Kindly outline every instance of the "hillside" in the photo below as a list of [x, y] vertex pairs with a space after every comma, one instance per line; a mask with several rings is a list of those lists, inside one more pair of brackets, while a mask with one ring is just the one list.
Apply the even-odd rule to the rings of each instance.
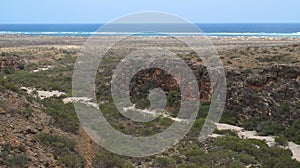
[[[0, 39], [1, 72], [0, 81], [0, 167], [292, 167], [300, 167], [300, 157], [297, 161], [291, 150], [287, 147], [289, 141], [300, 145], [300, 41], [292, 39], [280, 39], [264, 38], [260, 39], [242, 38], [232, 39], [228, 37], [212, 39], [224, 65], [227, 79], [227, 96], [225, 110], [220, 122], [241, 127], [246, 131], [256, 131], [259, 136], [273, 136], [276, 142], [271, 146], [266, 141], [253, 138], [243, 138], [239, 136], [240, 132], [235, 129], [225, 129], [217, 125], [214, 135], [210, 137], [203, 143], [199, 142], [198, 137], [208, 111], [212, 92], [207, 71], [202, 60], [197, 58], [196, 53], [174, 43], [164, 43], [168, 48], [174, 52], [190, 66], [198, 82], [201, 93], [199, 99], [201, 104], [195, 124], [187, 136], [172, 148], [161, 154], [149, 157], [135, 158], [119, 156], [104, 149], [91, 140], [82, 129], [74, 110], [72, 98], [72, 73], [75, 62], [79, 54], [85, 38], [81, 37], [27, 37], [17, 38], [13, 36], [8, 36]], [[150, 122], [143, 123], [131, 121], [120, 114], [114, 105], [111, 96], [110, 82], [114, 69], [126, 54], [135, 49], [126, 47], [127, 44], [120, 44], [120, 47], [113, 48], [104, 58], [98, 69], [96, 80], [96, 89], [97, 101], [106, 118], [114, 128], [127, 134], [139, 136], [148, 136], [162, 131], [177, 121], [171, 120], [177, 117], [180, 99], [180, 92], [177, 84], [173, 77], [160, 69], [152, 69], [141, 71], [135, 75], [131, 82], [131, 97], [137, 108], [149, 108], [149, 101], [147, 97], [151, 89], [159, 87], [164, 88], [168, 99], [165, 115]]]

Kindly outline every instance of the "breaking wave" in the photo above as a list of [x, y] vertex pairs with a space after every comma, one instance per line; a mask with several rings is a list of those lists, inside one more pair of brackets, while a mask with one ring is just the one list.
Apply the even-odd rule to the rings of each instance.
[[93, 35], [106, 36], [129, 36], [127, 35], [136, 36], [167, 36], [165, 35], [174, 36], [204, 36], [202, 35], [211, 36], [252, 36], [263, 37], [261, 36], [270, 37], [300, 37], [300, 32], [292, 33], [263, 33], [265, 32], [259, 33], [240, 33], [236, 32], [236, 33], [221, 32], [213, 33], [201, 33], [185, 32], [181, 32], [161, 33], [146, 33], [126, 32], [24, 32], [4, 31], [0, 31], [0, 35], [26, 35], [47, 36], [89, 36]]

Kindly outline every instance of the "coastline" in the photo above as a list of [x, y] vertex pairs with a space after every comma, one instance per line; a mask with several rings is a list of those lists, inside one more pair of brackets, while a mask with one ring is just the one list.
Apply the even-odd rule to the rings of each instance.
[[[274, 65], [284, 64], [296, 66], [300, 66], [300, 58], [298, 55], [298, 49], [300, 53], [300, 38], [284, 38], [262, 37], [248, 37], [207, 37], [217, 51], [224, 65], [225, 69], [235, 69], [240, 70], [250, 68], [257, 68]], [[55, 48], [58, 49], [71, 49], [80, 50], [88, 39], [88, 37], [80, 36], [39, 36], [17, 35], [0, 35], [0, 51], [17, 52], [23, 49], [30, 49], [36, 50], [40, 48], [47, 49]], [[129, 36], [131, 45], [123, 44], [121, 49], [127, 50], [131, 47], [129, 45], [145, 46], [143, 39], [146, 39], [154, 42], [157, 40], [171, 51], [187, 54], [189, 48], [183, 47], [178, 47], [176, 43], [175, 47], [170, 40], [172, 37], [156, 36], [146, 36], [142, 37], [136, 36]], [[126, 38], [126, 36], [99, 36], [99, 41], [104, 42], [114, 40], [115, 38], [119, 39]], [[191, 38], [194, 40], [200, 39], [206, 37], [192, 36], [183, 38]], [[287, 49], [294, 48], [291, 52]]]
[[[90, 36], [47, 36], [43, 35], [39, 36], [31, 35], [20, 35], [4, 34], [0, 34], [0, 48], [6, 47], [19, 46], [26, 46], [35, 45], [33, 46], [42, 45], [79, 45], [79, 46], [83, 45]], [[254, 47], [256, 45], [260, 46], [265, 45], [282, 45], [300, 43], [300, 38], [290, 37], [279, 37], [257, 36], [206, 36], [211, 42], [217, 46], [224, 45], [222, 46], [228, 45], [247, 46], [247, 45], [251, 46], [251, 43]], [[147, 38], [156, 39], [169, 38], [166, 36], [128, 36], [129, 37], [134, 39]], [[97, 36], [98, 37], [103, 39], [108, 40], [112, 38], [123, 38], [127, 36]], [[200, 38], [206, 37], [204, 36], [174, 36], [175, 38], [186, 37], [195, 39]]]

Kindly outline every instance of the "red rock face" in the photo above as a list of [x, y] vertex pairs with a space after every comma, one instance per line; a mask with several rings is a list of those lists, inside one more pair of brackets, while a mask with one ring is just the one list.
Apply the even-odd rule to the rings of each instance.
[[[131, 96], [136, 96], [140, 98], [143, 97], [147, 97], [144, 95], [148, 94], [148, 91], [155, 88], [160, 88], [162, 89], [166, 92], [167, 96], [170, 91], [174, 92], [179, 93], [179, 97], [176, 97], [176, 101], [177, 103], [180, 99], [180, 91], [178, 83], [182, 82], [180, 81], [176, 81], [171, 74], [169, 74], [165, 71], [161, 69], [156, 68], [153, 68], [138, 72], [132, 80], [131, 83], [131, 88], [132, 88], [131, 92]], [[200, 76], [199, 72], [198, 74], [198, 69], [195, 69], [194, 72], [195, 75], [198, 83], [200, 94], [199, 100], [207, 102], [210, 101], [211, 95], [212, 93], [208, 75], [207, 74]], [[190, 97], [194, 97], [192, 92], [191, 92], [189, 88], [185, 88], [188, 93]]]

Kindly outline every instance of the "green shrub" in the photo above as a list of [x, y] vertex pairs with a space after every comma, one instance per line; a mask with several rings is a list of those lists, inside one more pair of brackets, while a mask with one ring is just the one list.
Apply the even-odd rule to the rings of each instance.
[[22, 63], [18, 65], [18, 68], [21, 70], [25, 70], [25, 65], [26, 64]]
[[170, 91], [167, 96], [167, 105], [172, 106], [173, 105], [174, 107], [174, 103], [178, 100], [178, 98], [180, 95], [180, 93], [176, 91]]
[[299, 119], [295, 121], [294, 122], [291, 127], [287, 129], [285, 133], [285, 137], [286, 137], [290, 140], [296, 143], [296, 144], [300, 144], [300, 119]]
[[176, 162], [175, 160], [171, 158], [161, 157], [157, 157], [154, 162], [154, 167], [158, 167], [171, 168], [175, 167], [176, 163]]
[[54, 158], [67, 167], [84, 167], [86, 163], [84, 159], [78, 153], [75, 149], [76, 143], [75, 141], [69, 138], [62, 136], [53, 135], [44, 133], [40, 133], [37, 138], [45, 147], [50, 147], [53, 151]]
[[236, 160], [234, 161], [229, 164], [229, 168], [244, 168], [245, 166], [243, 163], [238, 160]]
[[20, 154], [12, 155], [8, 157], [4, 160], [4, 164], [9, 167], [18, 168], [23, 168], [27, 167], [27, 166], [29, 162], [28, 163], [28, 158], [26, 154], [22, 153]]
[[227, 87], [231, 87], [233, 85], [233, 81], [229, 79], [226, 80], [226, 85]]
[[198, 116], [196, 117], [201, 118], [206, 118], [209, 111], [210, 106], [209, 105], [201, 104], [199, 108]]
[[2, 75], [0, 75], [0, 91], [3, 92], [9, 90], [16, 92], [20, 91], [19, 90], [13, 83], [6, 81]]
[[266, 136], [269, 135], [277, 135], [281, 133], [283, 132], [281, 131], [285, 131], [284, 130], [283, 126], [282, 126], [279, 124], [275, 122], [271, 121], [266, 121], [268, 122], [264, 122], [259, 125], [260, 129], [261, 129], [259, 133], [262, 135]]
[[[211, 156], [211, 160], [215, 160], [220, 163], [222, 162], [226, 165], [229, 165], [225, 167], [230, 167], [231, 163], [232, 164], [236, 165], [232, 167], [239, 167], [241, 161], [242, 165], [256, 164], [261, 164], [262, 167], [268, 167], [272, 168], [275, 167], [279, 167], [286, 164], [286, 167], [299, 167], [300, 163], [296, 161], [291, 158], [292, 154], [290, 150], [279, 147], [268, 147], [267, 144], [262, 141], [256, 140], [240, 139], [236, 137], [227, 136], [225, 137], [221, 137], [217, 138], [213, 144], [218, 145], [214, 148], [214, 151], [207, 153]], [[233, 163], [231, 159], [230, 163], [229, 161], [231, 157], [234, 161], [238, 161], [237, 163]], [[219, 155], [215, 156], [214, 152], [215, 152]]]
[[6, 74], [10, 74], [14, 73], [14, 69], [13, 69], [10, 67], [6, 66], [4, 70], [5, 75]]
[[147, 94], [149, 90], [151, 87], [151, 85], [149, 84], [143, 84], [140, 89], [141, 89], [142, 94]]
[[266, 168], [298, 168], [300, 167], [300, 163], [295, 160], [292, 160], [291, 157], [283, 156], [281, 157], [270, 157], [264, 160], [262, 166]]
[[7, 143], [1, 145], [2, 149], [0, 153], [0, 157], [1, 157], [3, 162], [1, 163], [0, 161], [0, 166], [8, 167], [19, 168], [27, 167], [29, 162], [26, 152], [26, 150], [24, 146], [22, 145], [15, 147]]
[[260, 124], [264, 122], [269, 120], [270, 119], [265, 116], [261, 115], [257, 115], [257, 116], [252, 117], [247, 120], [241, 124], [244, 129], [249, 130], [256, 130]]
[[79, 123], [79, 121], [74, 108], [73, 104], [64, 104], [62, 101], [62, 100], [54, 98], [49, 98], [41, 101], [44, 106], [47, 113], [54, 118], [56, 126], [67, 132], [76, 133], [78, 133]]
[[[199, 168], [199, 165], [198, 165], [194, 163], [183, 163], [185, 164], [181, 164], [177, 167], [180, 168]], [[201, 168], [207, 168], [202, 166], [201, 166]], [[209, 168], [209, 166], [206, 167]]]
[[256, 126], [254, 122], [252, 121], [249, 120], [251, 119], [248, 120], [241, 124], [242, 127], [246, 130], [250, 130], [251, 131], [255, 130]]
[[273, 163], [275, 163], [274, 166], [274, 168], [284, 168], [282, 167], [291, 168], [299, 168], [300, 166], [300, 162], [299, 162], [295, 160], [293, 160], [289, 157], [283, 157], [278, 159]]
[[194, 163], [198, 164], [200, 163], [204, 164], [202, 163], [207, 163], [209, 161], [206, 152], [201, 149], [198, 148], [194, 149], [189, 149], [183, 153], [186, 157], [186, 159], [187, 159], [189, 163]]
[[280, 135], [280, 136], [275, 137], [275, 141], [278, 145], [287, 146], [288, 144], [288, 140], [284, 137]]
[[252, 155], [244, 154], [243, 153], [239, 155], [240, 161], [245, 164], [247, 165], [251, 164], [255, 164], [256, 162], [255, 157], [251, 156]]
[[242, 152], [247, 154], [251, 154], [255, 153], [259, 150], [257, 147], [257, 146], [262, 147], [267, 147], [267, 146], [264, 142], [257, 140], [252, 140], [248, 139], [244, 140], [234, 136], [226, 136], [224, 137], [220, 137], [216, 139], [215, 144], [218, 146], [224, 147], [225, 149], [229, 149], [236, 152]]
[[33, 109], [30, 107], [26, 107], [24, 111], [23, 112], [23, 116], [27, 118], [28, 119], [30, 117], [32, 117]]
[[124, 159], [117, 155], [104, 150], [103, 150], [100, 152], [96, 153], [96, 157], [93, 160], [93, 167], [109, 168], [116, 167], [120, 167], [129, 168], [133, 167], [131, 163], [126, 162], [125, 159]]
[[193, 126], [190, 131], [188, 135], [191, 137], [195, 137], [199, 138], [198, 137], [203, 125], [204, 125], [205, 121], [205, 119], [203, 118], [198, 118], [200, 119], [196, 119], [193, 125]]
[[281, 118], [285, 118], [284, 119], [288, 117], [290, 114], [290, 106], [288, 102], [286, 101], [282, 103], [279, 108], [275, 111], [274, 115], [275, 119]]
[[23, 70], [17, 71], [16, 73], [8, 75], [7, 78], [8, 81], [14, 83], [14, 84], [29, 87], [31, 87], [43, 90], [56, 90], [63, 91], [69, 94], [71, 93], [72, 88], [71, 83], [72, 85], [72, 71], [57, 67], [57, 68], [50, 69], [47, 71], [41, 71], [33, 73], [28, 72]]
[[205, 69], [199, 69], [198, 72], [199, 77], [202, 78], [205, 72]]
[[172, 119], [164, 117], [160, 117], [159, 120], [160, 118], [160, 123], [164, 126], [170, 126], [174, 121]]
[[179, 109], [177, 109], [173, 110], [170, 114], [170, 116], [176, 118], [174, 117], [178, 117], [179, 111]]
[[251, 73], [251, 69], [249, 68], [246, 69], [242, 72], [246, 75], [249, 75]]
[[221, 123], [232, 124], [232, 125], [236, 125], [237, 121], [237, 115], [230, 112], [229, 115], [227, 111], [225, 111], [220, 120]]
[[192, 156], [200, 156], [198, 155], [202, 156], [200, 155], [205, 155], [205, 152], [201, 149], [189, 149], [183, 153], [185, 154], [183, 155], [189, 156], [187, 157]]

